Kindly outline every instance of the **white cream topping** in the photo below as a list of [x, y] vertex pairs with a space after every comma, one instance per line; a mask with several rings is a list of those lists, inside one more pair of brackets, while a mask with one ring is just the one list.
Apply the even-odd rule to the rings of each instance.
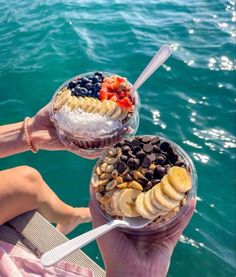
[[95, 133], [98, 137], [101, 135], [105, 135], [120, 129], [122, 126], [122, 122], [112, 120], [105, 116], [97, 114], [88, 113], [78, 108], [72, 112], [68, 106], [64, 105], [60, 110], [53, 115], [53, 119], [57, 122], [58, 127], [65, 131], [74, 135], [79, 135], [83, 133], [94, 135]]

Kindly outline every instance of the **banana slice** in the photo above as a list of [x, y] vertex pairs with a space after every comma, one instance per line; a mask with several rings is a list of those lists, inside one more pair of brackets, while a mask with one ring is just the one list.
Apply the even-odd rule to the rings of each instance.
[[126, 118], [128, 114], [128, 111], [124, 109], [121, 109], [121, 113], [119, 117], [119, 120], [122, 120]]
[[180, 192], [184, 193], [190, 190], [192, 187], [191, 177], [190, 176], [186, 169], [176, 166], [173, 167], [169, 169], [167, 176], [169, 181], [178, 192]]
[[113, 194], [113, 191], [107, 191], [103, 197], [102, 197], [100, 201], [102, 204], [106, 204], [111, 202]]
[[150, 191], [150, 192], [149, 196], [152, 204], [153, 205], [160, 211], [164, 214], [169, 211], [169, 209], [165, 207], [162, 206], [156, 199], [154, 195], [154, 190], [153, 187]]
[[72, 96], [68, 96], [66, 101], [65, 104], [67, 106], [70, 108], [70, 106], [73, 102], [73, 97]]
[[102, 203], [101, 206], [101, 208], [105, 210], [108, 214], [112, 216], [114, 213], [113, 209], [111, 207], [110, 202], [108, 203], [104, 203], [106, 204]]
[[83, 105], [84, 101], [83, 97], [78, 97], [77, 100], [77, 104], [76, 109], [79, 108], [81, 109]]
[[94, 106], [92, 110], [91, 109], [91, 113], [98, 113], [98, 112], [101, 108], [102, 104], [100, 100], [94, 99], [93, 98], [94, 102]]
[[122, 216], [122, 214], [120, 213], [112, 207], [112, 202], [108, 202], [110, 203], [106, 203], [104, 206], [104, 207], [106, 211], [106, 212], [113, 216]]
[[107, 103], [108, 102], [104, 101], [103, 100], [102, 105], [98, 112], [100, 115], [106, 115], [106, 113], [107, 113], [109, 108]]
[[57, 95], [54, 105], [54, 110], [60, 110], [62, 106], [66, 103], [67, 99], [70, 94], [70, 91], [69, 90], [65, 90], [61, 92]]
[[121, 114], [121, 108], [117, 106], [115, 111], [111, 116], [112, 119], [117, 120]]
[[112, 199], [111, 204], [112, 209], [118, 214], [116, 215], [122, 216], [124, 215], [119, 206], [119, 199], [122, 192], [122, 190], [116, 190], [113, 195]]
[[153, 195], [153, 191], [151, 190], [147, 191], [144, 195], [144, 206], [145, 206], [147, 211], [152, 214], [156, 216], [154, 217], [157, 217], [159, 215], [167, 213], [165, 212], [164, 211], [157, 208], [153, 203], [152, 199]]
[[167, 175], [166, 175], [162, 178], [161, 183], [161, 187], [164, 193], [170, 198], [174, 200], [175, 200], [179, 201], [183, 199], [184, 195], [183, 193], [179, 192], [176, 191], [174, 187], [172, 187], [172, 186], [169, 182]]
[[84, 97], [84, 101], [82, 107], [81, 108], [84, 112], [88, 112], [89, 109], [90, 111], [91, 105], [90, 107], [91, 102], [89, 97]]
[[73, 96], [72, 95], [71, 99], [72, 97], [71, 102], [69, 105], [69, 106], [72, 111], [77, 108], [77, 97]]
[[162, 207], [170, 210], [178, 206], [179, 202], [179, 201], [174, 200], [170, 199], [166, 194], [165, 195], [161, 188], [161, 184], [159, 183], [153, 187], [153, 195], [156, 200]]
[[109, 108], [106, 114], [108, 116], [110, 116], [115, 112], [117, 105], [115, 102], [108, 100], [107, 99], [108, 103], [107, 104]]
[[139, 214], [136, 210], [135, 205], [135, 201], [137, 197], [141, 192], [141, 191], [133, 189], [123, 189], [122, 193], [120, 194], [119, 201], [119, 206], [124, 215], [128, 217], [135, 217], [139, 216]]
[[156, 218], [155, 217], [154, 214], [151, 213], [147, 210], [145, 205], [144, 202], [145, 193], [141, 192], [143, 193], [139, 194], [135, 202], [135, 206], [136, 210], [139, 214], [140, 215], [145, 218], [152, 219]]
[[89, 100], [89, 104], [87, 109], [86, 112], [91, 113], [91, 112], [94, 108], [96, 104], [96, 102], [94, 98], [88, 98]]

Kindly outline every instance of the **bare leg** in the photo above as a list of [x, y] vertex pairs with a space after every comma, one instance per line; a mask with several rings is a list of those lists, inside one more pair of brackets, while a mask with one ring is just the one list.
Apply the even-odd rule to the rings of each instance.
[[57, 227], [62, 233], [66, 234], [73, 230], [79, 223], [91, 221], [90, 213], [88, 208], [74, 208], [66, 204], [58, 198], [58, 197], [48, 186], [44, 181], [38, 171], [28, 166], [22, 166], [2, 171], [0, 171], [0, 225], [18, 215], [31, 210], [36, 209], [48, 220], [53, 223], [58, 223]]

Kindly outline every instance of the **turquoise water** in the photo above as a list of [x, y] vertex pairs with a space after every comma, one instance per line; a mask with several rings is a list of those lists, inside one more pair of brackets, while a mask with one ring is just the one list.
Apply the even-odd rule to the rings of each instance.
[[[236, 77], [235, 72], [236, 66], [234, 50], [236, 33], [235, 26], [235, 1], [209, 0], [186, 1], [182, 0], [164, 1], [90, 1], [60, 0], [36, 1], [0, 1], [0, 124], [21, 121], [26, 115], [31, 116], [41, 107], [49, 101], [56, 88], [68, 78], [79, 73], [97, 70], [109, 71], [126, 76], [132, 83], [159, 47], [165, 43], [171, 44], [174, 50], [173, 56], [140, 88], [141, 106], [139, 134], [159, 134], [175, 141], [187, 151], [195, 163], [199, 176], [198, 201], [195, 215], [174, 252], [168, 276], [235, 276], [236, 217], [235, 212], [235, 168], [236, 148], [235, 127]], [[36, 155], [26, 153], [2, 159], [0, 163], [0, 169], [26, 164], [34, 167], [40, 171], [46, 181], [63, 200], [72, 205], [87, 205], [89, 198], [88, 189], [90, 173], [95, 161], [88, 161], [67, 152], [51, 152], [41, 151]], [[84, 248], [85, 252], [102, 266], [102, 260], [95, 242]], [[91, 228], [90, 223], [76, 229], [69, 237], [73, 237]]]

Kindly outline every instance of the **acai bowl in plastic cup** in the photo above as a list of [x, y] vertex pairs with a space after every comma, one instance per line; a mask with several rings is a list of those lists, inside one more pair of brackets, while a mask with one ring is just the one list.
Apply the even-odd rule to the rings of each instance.
[[150, 220], [149, 224], [143, 228], [134, 230], [126, 227], [117, 228], [123, 232], [136, 235], [146, 235], [156, 233], [160, 236], [166, 237], [172, 235], [179, 230], [179, 225], [191, 208], [192, 201], [196, 199], [197, 187], [197, 174], [192, 160], [182, 148], [173, 142], [165, 138], [157, 136], [142, 135], [123, 139], [118, 143], [109, 149], [105, 151], [94, 167], [91, 179], [90, 190], [91, 198], [95, 203], [95, 207], [104, 218], [108, 221], [125, 217], [136, 217], [140, 216]]
[[139, 114], [140, 100], [136, 91], [132, 96], [130, 93], [131, 84], [125, 78], [115, 74], [106, 72], [89, 72], [74, 77], [62, 84], [56, 91], [50, 103], [50, 118], [56, 128], [59, 138], [63, 144], [71, 149], [78, 154], [91, 154], [96, 153], [98, 157], [103, 150], [120, 141], [122, 137], [136, 134], [139, 123]]

